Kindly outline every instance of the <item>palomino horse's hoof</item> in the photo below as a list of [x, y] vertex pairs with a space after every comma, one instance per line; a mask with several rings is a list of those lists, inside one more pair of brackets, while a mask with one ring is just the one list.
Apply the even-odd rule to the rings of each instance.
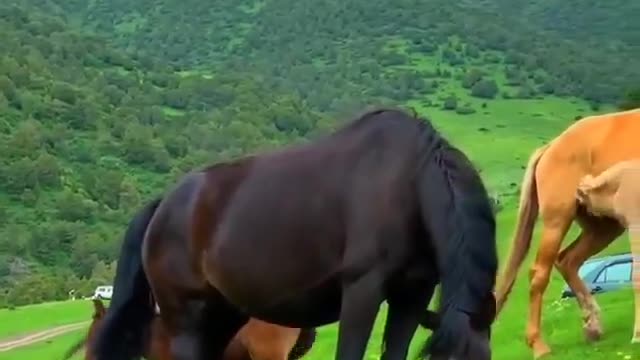
[[597, 327], [586, 327], [588, 328], [584, 328], [584, 336], [588, 343], [591, 343], [599, 341], [602, 337], [602, 333], [603, 333], [601, 329]]
[[534, 360], [539, 360], [545, 357], [551, 353], [551, 349], [544, 343], [540, 342], [542, 343], [538, 343], [533, 346], [533, 354]]

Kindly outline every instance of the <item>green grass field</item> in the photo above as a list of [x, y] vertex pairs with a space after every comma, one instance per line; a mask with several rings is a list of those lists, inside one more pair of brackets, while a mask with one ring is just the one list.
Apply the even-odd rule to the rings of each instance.
[[[0, 352], [0, 359], [5, 360], [18, 360], [61, 359], [65, 352], [83, 336], [86, 330], [76, 330], [52, 339], [46, 340], [33, 345], [9, 351], [4, 353]], [[82, 352], [80, 352], [69, 359], [78, 360], [83, 359]]]
[[22, 335], [42, 330], [61, 325], [90, 320], [93, 310], [93, 306], [90, 301], [82, 300], [77, 301], [55, 302], [19, 307], [12, 310], [6, 309], [0, 309], [0, 340]]
[[[575, 300], [559, 301], [559, 294], [563, 283], [558, 272], [553, 272], [551, 283], [545, 297], [544, 324], [544, 334], [554, 353], [549, 359], [577, 360], [587, 358], [591, 360], [630, 359], [640, 357], [640, 345], [632, 346], [629, 341], [633, 324], [633, 305], [631, 290], [598, 296], [602, 312], [602, 317], [605, 335], [599, 343], [587, 346], [582, 336], [580, 315]], [[528, 300], [528, 284], [526, 271], [522, 271], [508, 304], [495, 326], [492, 344], [495, 360], [524, 360], [531, 359], [531, 355], [523, 340]], [[83, 320], [90, 318], [92, 307], [90, 301], [77, 301], [33, 306], [0, 312], [0, 334], [15, 334]], [[53, 359], [60, 358], [69, 347], [83, 335], [80, 330], [66, 335], [28, 347], [0, 353], [0, 360], [42, 359], [47, 358]], [[337, 327], [333, 325], [321, 328], [317, 342], [306, 358], [310, 360], [317, 360], [331, 358], [335, 350]], [[499, 215], [499, 230], [500, 248], [502, 255], [508, 247], [508, 241], [514, 219], [514, 212], [512, 206]], [[367, 353], [367, 359], [377, 359], [380, 353], [379, 348], [385, 311], [384, 306], [378, 318]], [[613, 253], [627, 250], [626, 238], [621, 238], [605, 251]], [[419, 330], [412, 344], [413, 355], [428, 332]], [[22, 324], [21, 319], [34, 319]]]

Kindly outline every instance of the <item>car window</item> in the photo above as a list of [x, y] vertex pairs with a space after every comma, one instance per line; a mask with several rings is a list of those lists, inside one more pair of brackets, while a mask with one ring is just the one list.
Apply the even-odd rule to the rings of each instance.
[[632, 262], [625, 262], [611, 265], [605, 268], [598, 276], [595, 282], [602, 283], [611, 283], [627, 281], [631, 281], [631, 276]]
[[578, 271], [578, 274], [581, 278], [585, 276], [595, 268], [600, 265], [601, 261], [590, 261], [592, 262], [585, 263], [582, 265]]

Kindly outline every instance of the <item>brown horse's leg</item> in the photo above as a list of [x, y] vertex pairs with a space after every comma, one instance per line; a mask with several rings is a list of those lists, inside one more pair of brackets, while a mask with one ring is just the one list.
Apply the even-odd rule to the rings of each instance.
[[249, 352], [252, 360], [287, 360], [289, 354], [297, 339], [301, 329], [275, 325], [256, 319], [252, 319], [237, 333], [237, 338], [245, 345]]
[[599, 310], [598, 304], [588, 289], [578, 275], [578, 269], [587, 259], [603, 250], [625, 230], [616, 221], [606, 218], [602, 218], [590, 217], [582, 215], [579, 220], [583, 230], [578, 236], [576, 240], [561, 252], [555, 265], [567, 283], [576, 295], [576, 298], [584, 316], [583, 320], [585, 336], [588, 341], [594, 341], [599, 339], [602, 333]]
[[[159, 305], [162, 310], [160, 315], [170, 336], [171, 356], [173, 360], [208, 360], [221, 358], [228, 344], [236, 333], [248, 321], [247, 317], [228, 304], [221, 295], [211, 295], [204, 299], [184, 299], [176, 297], [166, 297], [160, 296], [160, 292], [156, 292]], [[162, 301], [168, 299], [174, 301]]]
[[236, 335], [229, 343], [225, 349], [222, 359], [225, 360], [253, 360], [246, 346], [239, 338], [237, 333]]

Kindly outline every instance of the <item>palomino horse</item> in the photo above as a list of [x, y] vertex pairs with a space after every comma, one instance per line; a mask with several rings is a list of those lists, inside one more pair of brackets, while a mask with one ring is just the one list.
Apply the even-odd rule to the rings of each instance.
[[585, 206], [588, 212], [596, 216], [603, 216], [615, 219], [623, 226], [629, 230], [631, 237], [630, 241], [633, 258], [633, 282], [635, 302], [635, 313], [634, 330], [631, 342], [640, 342], [640, 262], [638, 258], [640, 254], [640, 200], [640, 159], [620, 162], [606, 170], [596, 177], [589, 175], [583, 177], [578, 187], [577, 196], [579, 203]]
[[[287, 328], [271, 324], [252, 318], [234, 337], [225, 350], [223, 360], [296, 360], [302, 357], [311, 349], [316, 336], [315, 328], [307, 329]], [[169, 336], [163, 325], [160, 316], [155, 316], [152, 321], [144, 352], [143, 357], [149, 360], [172, 360], [169, 349]], [[64, 360], [68, 359], [76, 353], [86, 344], [91, 344], [104, 318], [106, 311], [102, 302], [97, 300], [93, 300], [94, 308], [93, 320], [89, 328], [88, 334], [76, 344], [66, 353]], [[92, 352], [88, 346], [85, 352], [85, 360], [93, 360]]]
[[131, 238], [144, 239], [130, 242], [121, 253], [114, 285], [114, 299], [96, 340], [96, 360], [127, 360], [139, 355], [142, 332], [152, 310], [147, 300], [151, 289], [162, 311], [161, 315], [171, 337], [171, 349], [174, 360], [205, 360], [220, 357], [227, 343], [250, 316], [276, 324], [294, 327], [319, 326], [339, 321], [336, 360], [362, 360], [380, 302], [387, 300], [388, 312], [383, 338], [383, 360], [405, 359], [411, 339], [437, 286], [440, 281], [439, 325], [423, 352], [439, 358], [490, 360], [489, 331], [495, 315], [494, 283], [498, 265], [493, 208], [480, 176], [465, 155], [441, 136], [428, 122], [396, 110], [378, 110], [367, 113], [335, 132], [318, 140], [279, 151], [242, 158], [189, 173], [158, 203], [149, 204], [133, 221]]
[[[551, 269], [555, 265], [576, 295], [579, 306], [586, 315], [584, 323], [587, 340], [597, 340], [602, 334], [597, 303], [578, 275], [578, 269], [585, 260], [603, 249], [623, 232], [624, 228], [614, 219], [596, 217], [587, 213], [576, 201], [576, 190], [583, 176], [590, 174], [598, 174], [619, 162], [640, 157], [640, 143], [637, 138], [640, 133], [640, 109], [627, 111], [588, 117], [575, 122], [547, 145], [536, 150], [531, 157], [524, 175], [516, 230], [510, 255], [497, 292], [497, 309], [501, 310], [514, 284], [518, 271], [530, 247], [536, 217], [540, 214], [543, 228], [538, 253], [530, 273], [530, 307], [526, 335], [527, 344], [532, 348], [535, 358], [550, 353], [550, 349], [541, 336], [540, 326], [541, 318], [542, 296], [548, 285]], [[582, 232], [574, 242], [560, 252], [561, 243], [574, 219], [581, 225]]]

